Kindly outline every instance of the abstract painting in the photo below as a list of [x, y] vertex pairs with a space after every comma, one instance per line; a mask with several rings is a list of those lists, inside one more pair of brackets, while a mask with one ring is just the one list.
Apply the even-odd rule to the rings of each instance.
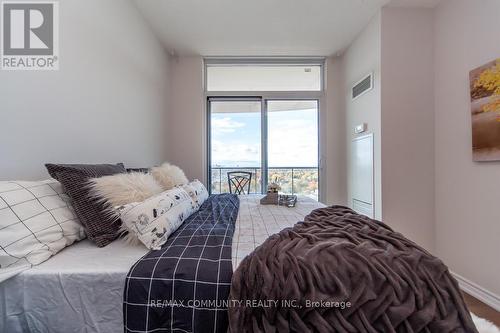
[[500, 58], [490, 62], [471, 71], [469, 75], [470, 83], [471, 108], [472, 126], [472, 137], [473, 159], [476, 161], [496, 161], [500, 160]]

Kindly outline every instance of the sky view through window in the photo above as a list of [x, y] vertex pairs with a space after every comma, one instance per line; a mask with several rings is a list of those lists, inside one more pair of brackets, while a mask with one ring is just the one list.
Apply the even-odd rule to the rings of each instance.
[[[318, 161], [318, 122], [316, 109], [268, 112], [268, 161], [269, 167], [317, 167]], [[212, 153], [211, 157], [212, 166], [233, 167], [260, 167], [261, 159], [261, 117], [260, 112], [248, 112], [246, 113], [212, 113], [211, 122]]]

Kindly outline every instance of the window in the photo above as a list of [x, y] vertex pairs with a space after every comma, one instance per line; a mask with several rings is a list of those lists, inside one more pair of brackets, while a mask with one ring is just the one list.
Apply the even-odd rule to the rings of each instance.
[[205, 85], [207, 101], [208, 132], [207, 154], [208, 158], [207, 173], [211, 193], [229, 193], [228, 172], [244, 172], [251, 174], [250, 193], [265, 193], [269, 182], [277, 182], [282, 188], [281, 192], [302, 195], [318, 200], [320, 196], [319, 137], [319, 115], [323, 86], [323, 60], [314, 59], [310, 61], [304, 59], [277, 63], [275, 59], [244, 62], [242, 61], [205, 59]]
[[318, 116], [318, 104], [316, 100], [268, 100], [267, 105], [267, 140], [268, 170], [267, 177], [269, 182], [278, 182], [285, 193], [298, 193], [318, 200], [318, 178], [319, 173], [318, 164], [319, 145]]
[[209, 91], [311, 91], [322, 91], [322, 65], [314, 64], [266, 65], [262, 64], [258, 65], [242, 65], [236, 64], [230, 65], [212, 64], [208, 63], [206, 69], [206, 90]]
[[319, 193], [318, 136], [318, 100], [267, 100], [260, 98], [223, 98], [211, 97], [209, 101], [209, 154], [210, 158], [209, 173], [211, 193], [229, 193], [228, 172], [246, 172], [251, 173], [250, 193], [264, 193], [268, 182], [278, 182], [283, 193], [305, 195], [318, 201]]
[[243, 171], [252, 173], [251, 188], [251, 193], [261, 193], [261, 173], [262, 155], [261, 144], [262, 140], [261, 131], [262, 116], [261, 111], [261, 101], [253, 99], [235, 99], [229, 100], [225, 99], [219, 100], [215, 99], [209, 101], [210, 119], [210, 153], [211, 163], [210, 167], [211, 193], [229, 193], [227, 173], [233, 171]]

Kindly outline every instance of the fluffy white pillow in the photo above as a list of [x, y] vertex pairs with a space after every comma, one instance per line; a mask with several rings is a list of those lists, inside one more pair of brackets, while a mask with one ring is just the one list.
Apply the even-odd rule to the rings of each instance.
[[196, 211], [196, 205], [186, 191], [180, 187], [169, 190], [145, 200], [146, 201], [128, 204], [117, 208], [122, 222], [121, 230], [123, 233], [128, 232], [125, 239], [133, 242], [137, 239], [144, 244], [147, 248], [155, 250], [160, 248], [166, 242], [168, 238], [190, 215]]
[[162, 186], [163, 190], [169, 190], [179, 185], [187, 184], [188, 180], [184, 173], [182, 169], [174, 165], [170, 164], [166, 162], [160, 166], [151, 168], [151, 173], [157, 182]]
[[182, 185], [182, 187], [190, 196], [195, 203], [198, 209], [203, 203], [204, 203], [209, 196], [208, 192], [205, 186], [197, 179], [194, 180], [188, 184], [184, 185]]
[[84, 229], [77, 219], [71, 206], [69, 197], [63, 191], [61, 184], [53, 179], [41, 181], [0, 181], [0, 282], [48, 259], [69, 245], [86, 237]]
[[138, 172], [132, 172], [130, 173], [123, 173], [95, 178], [89, 179], [90, 189], [90, 194], [99, 200], [105, 201], [111, 205], [111, 207], [119, 206], [135, 202], [141, 202], [159, 193], [163, 192], [163, 190], [159, 183], [155, 180], [151, 174], [146, 174]]

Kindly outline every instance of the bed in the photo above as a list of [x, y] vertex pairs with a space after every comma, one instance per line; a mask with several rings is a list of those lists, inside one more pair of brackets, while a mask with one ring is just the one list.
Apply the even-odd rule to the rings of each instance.
[[[26, 271], [0, 284], [0, 310], [0, 332], [77, 332], [123, 332], [122, 302], [125, 279], [131, 267], [140, 258], [149, 251], [141, 245], [130, 245], [119, 239], [104, 248], [98, 248], [87, 240], [82, 241], [66, 249], [40, 265]], [[240, 206], [233, 238], [231, 258], [234, 270], [238, 266], [242, 259], [273, 234], [300, 221], [313, 210], [325, 206], [307, 197], [301, 197], [294, 208], [258, 204], [261, 196], [257, 195], [240, 196]]]

